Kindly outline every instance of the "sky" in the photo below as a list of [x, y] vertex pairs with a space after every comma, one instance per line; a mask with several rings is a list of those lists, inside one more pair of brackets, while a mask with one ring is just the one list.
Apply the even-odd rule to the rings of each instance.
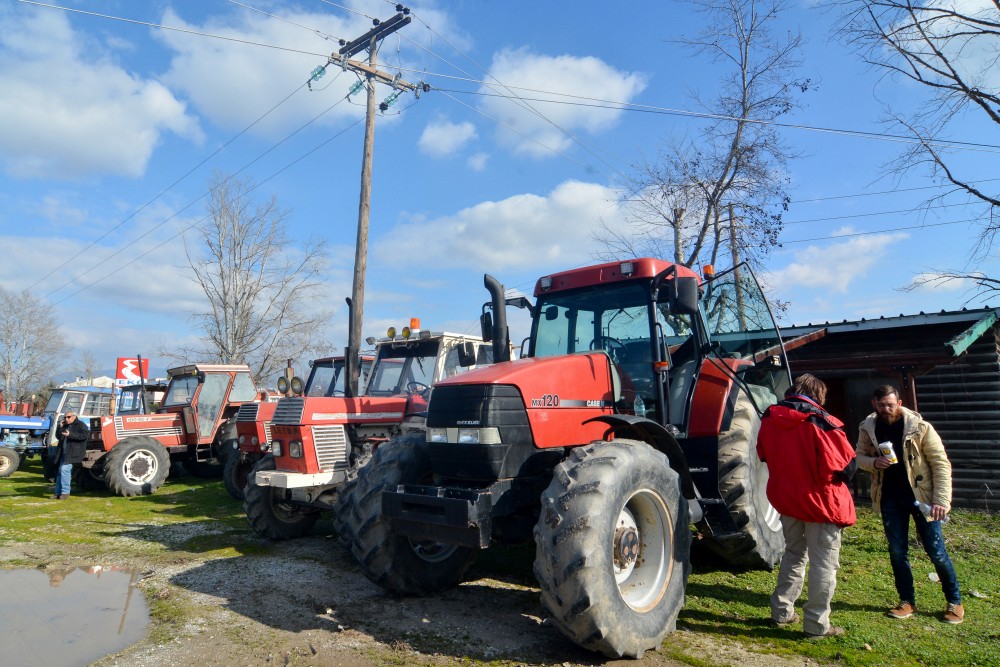
[[[199, 336], [189, 314], [205, 307], [187, 264], [185, 245], [196, 252], [194, 228], [205, 216], [209, 182], [218, 173], [252, 179], [262, 200], [273, 197], [288, 213], [288, 231], [296, 246], [322, 239], [328, 257], [320, 306], [334, 311], [327, 335], [340, 348], [348, 342], [345, 297], [351, 296], [364, 132], [364, 93], [347, 96], [358, 77], [333, 65], [309, 86], [311, 72], [339, 47], [397, 12], [386, 0], [276, 2], [269, 0], [63, 0], [45, 4], [2, 0], [0, 10], [0, 185], [0, 287], [30, 293], [53, 305], [71, 353], [65, 371], [89, 353], [101, 368], [113, 368], [115, 357], [142, 355], [163, 369], [158, 353]], [[363, 337], [421, 318], [422, 328], [474, 334], [486, 293], [482, 274], [492, 274], [509, 289], [529, 294], [538, 276], [595, 262], [605, 248], [597, 238], [602, 227], [628, 228], [623, 182], [671, 140], [696, 137], [707, 121], [675, 111], [699, 110], [696, 96], [711, 97], [719, 83], [719, 69], [680, 44], [705, 28], [705, 19], [691, 4], [669, 0], [649, 2], [430, 1], [410, 4], [412, 22], [381, 42], [379, 69], [430, 88], [418, 96], [407, 91], [376, 119]], [[906, 108], [922, 99], [923, 91], [871, 70], [832, 36], [833, 13], [811, 3], [790, 3], [779, 29], [801, 32], [806, 41], [799, 75], [813, 82], [779, 132], [797, 156], [788, 166], [790, 202], [779, 247], [771, 248], [764, 277], [775, 299], [788, 304], [780, 323], [799, 325], [984, 306], [962, 283], [904, 291], [916, 277], [944, 270], [996, 272], [996, 259], [971, 260], [978, 229], [968, 221], [982, 212], [961, 198], [948, 198], [929, 210], [921, 205], [942, 190], [924, 171], [895, 175], [885, 166], [908, 147], [903, 142], [830, 130], [885, 135], [885, 104]], [[957, 151], [953, 156], [967, 178], [992, 179], [997, 148]], [[953, 140], [996, 144], [996, 129], [970, 123]], [[513, 340], [529, 333], [523, 316], [511, 317]], [[530, 100], [536, 115], [515, 104], [514, 95]], [[393, 91], [379, 84], [378, 100]]]

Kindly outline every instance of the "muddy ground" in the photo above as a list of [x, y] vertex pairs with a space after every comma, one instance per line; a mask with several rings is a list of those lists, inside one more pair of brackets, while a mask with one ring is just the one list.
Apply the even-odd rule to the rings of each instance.
[[[311, 537], [281, 543], [277, 549], [243, 547], [244, 555], [220, 558], [209, 553], [191, 554], [191, 543], [217, 541], [210, 523], [141, 526], [108, 539], [99, 561], [140, 571], [138, 586], [155, 614], [146, 639], [93, 665], [132, 667], [267, 665], [365, 666], [370, 665], [628, 665], [632, 667], [671, 666], [690, 664], [762, 667], [810, 664], [803, 658], [791, 659], [751, 652], [724, 637], [692, 632], [680, 627], [658, 652], [648, 652], [639, 660], [609, 660], [575, 646], [546, 621], [531, 576], [531, 553], [525, 549], [489, 551], [471, 573], [472, 580], [455, 590], [427, 598], [394, 599], [369, 582], [321, 523]], [[58, 554], [27, 542], [0, 549], [0, 562], [32, 562], [42, 569], [94, 563], [93, 548], [86, 557], [74, 558], [72, 549], [60, 548]], [[120, 554], [138, 554], [149, 545], [184, 545], [172, 563], [161, 552], [147, 561], [140, 555], [121, 559]]]

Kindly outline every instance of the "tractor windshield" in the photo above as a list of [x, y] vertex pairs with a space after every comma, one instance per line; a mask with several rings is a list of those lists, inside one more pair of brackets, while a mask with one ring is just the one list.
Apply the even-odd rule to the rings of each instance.
[[313, 397], [343, 395], [343, 380], [339, 378], [340, 372], [343, 367], [343, 360], [332, 361], [316, 362], [313, 366], [304, 391], [304, 396]]
[[746, 266], [742, 265], [716, 276], [705, 285], [703, 309], [713, 347], [719, 356], [747, 360], [748, 364], [739, 369], [746, 383], [766, 388], [772, 396], [781, 397], [790, 383], [790, 377], [780, 335], [767, 301], [752, 272]]
[[372, 375], [366, 387], [366, 394], [370, 396], [390, 396], [407, 392], [407, 386], [413, 383], [430, 387], [434, 379], [440, 340], [415, 340], [402, 343], [394, 343], [381, 345], [371, 371]]
[[186, 376], [172, 378], [162, 405], [164, 407], [184, 405], [190, 404], [195, 392], [198, 388], [199, 380], [197, 376], [186, 375]]

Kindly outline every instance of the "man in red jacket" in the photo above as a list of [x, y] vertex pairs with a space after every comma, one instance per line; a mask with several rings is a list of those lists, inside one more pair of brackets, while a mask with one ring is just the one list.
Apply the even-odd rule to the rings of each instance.
[[767, 409], [762, 419], [757, 448], [759, 458], [768, 464], [767, 498], [781, 516], [786, 548], [780, 563], [777, 585], [771, 597], [771, 620], [780, 627], [796, 622], [795, 604], [803, 588], [806, 566], [809, 562], [808, 599], [803, 606], [803, 630], [811, 638], [822, 638], [844, 634], [844, 628], [830, 625], [830, 604], [835, 591], [842, 529], [856, 522], [854, 502], [847, 484], [854, 476], [857, 466], [854, 452], [843, 429], [843, 423], [825, 411], [826, 384], [812, 375], [804, 374], [797, 377], [783, 400]]

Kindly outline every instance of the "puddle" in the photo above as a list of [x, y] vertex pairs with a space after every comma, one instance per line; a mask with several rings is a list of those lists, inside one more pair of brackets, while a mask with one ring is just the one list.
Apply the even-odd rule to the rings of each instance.
[[87, 664], [131, 645], [144, 636], [149, 619], [148, 610], [142, 594], [135, 586], [139, 579], [138, 573], [93, 566], [68, 568], [45, 572], [38, 570], [0, 570], [0, 631], [3, 637], [3, 664], [13, 667], [20, 666], [72, 667]]

